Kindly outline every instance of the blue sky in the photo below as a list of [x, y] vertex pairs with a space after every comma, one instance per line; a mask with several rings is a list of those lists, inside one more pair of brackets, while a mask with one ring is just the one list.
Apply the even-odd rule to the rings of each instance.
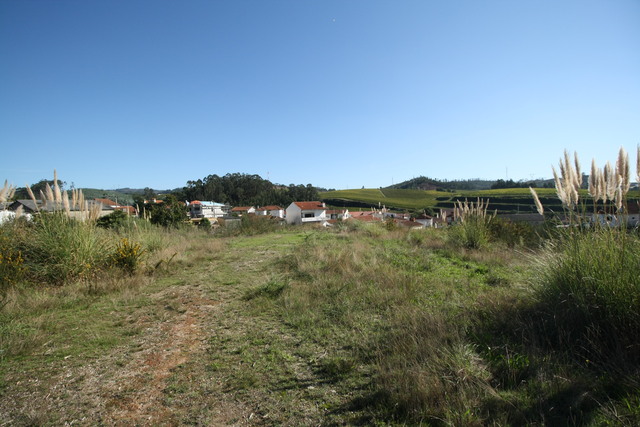
[[78, 187], [114, 188], [127, 187], [175, 188], [210, 174], [253, 173], [280, 184], [307, 184], [336, 189], [385, 186], [422, 175], [444, 179], [528, 179], [548, 176], [565, 148], [578, 153], [586, 170], [592, 157], [600, 163], [614, 159], [620, 146], [627, 148], [633, 161], [640, 138], [640, 2], [635, 0], [525, 1], [376, 1], [258, 0], [196, 1], [0, 0], [0, 145], [3, 151], [0, 177], [18, 186], [51, 177], [55, 167], [61, 179]]

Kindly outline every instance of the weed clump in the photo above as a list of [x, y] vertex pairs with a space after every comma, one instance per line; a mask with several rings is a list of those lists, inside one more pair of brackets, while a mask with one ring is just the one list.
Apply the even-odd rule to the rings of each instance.
[[489, 225], [495, 217], [497, 213], [487, 214], [488, 202], [478, 198], [476, 203], [466, 201], [462, 202], [458, 200], [455, 206], [454, 215], [456, 223], [450, 230], [450, 235], [454, 243], [468, 249], [478, 249], [486, 245], [489, 241], [490, 233]]
[[0, 236], [0, 307], [4, 306], [4, 301], [9, 290], [23, 279], [26, 269], [24, 265], [24, 259], [21, 251], [16, 249], [11, 243], [9, 237], [4, 233], [5, 229], [2, 226]]
[[122, 269], [130, 274], [133, 274], [139, 266], [141, 259], [145, 252], [140, 243], [130, 241], [128, 238], [124, 237], [116, 244], [115, 251], [111, 256], [111, 264]]
[[[594, 214], [589, 220], [585, 212], [579, 212], [579, 163], [575, 155], [575, 167], [571, 164], [567, 151], [560, 163], [561, 177], [554, 171], [557, 193], [569, 213], [570, 223], [556, 241], [550, 244], [539, 265], [537, 299], [541, 311], [546, 315], [551, 328], [547, 328], [548, 342], [560, 348], [571, 344], [574, 357], [607, 366], [614, 365], [640, 364], [640, 349], [636, 337], [640, 336], [640, 240], [626, 229], [626, 195], [629, 189], [629, 161], [625, 151], [621, 149], [614, 170], [608, 162], [603, 170], [598, 170], [594, 160], [589, 181], [589, 191], [593, 198]], [[612, 220], [604, 222], [596, 220], [600, 201], [602, 211], [609, 214]], [[585, 222], [591, 225], [585, 228]]]

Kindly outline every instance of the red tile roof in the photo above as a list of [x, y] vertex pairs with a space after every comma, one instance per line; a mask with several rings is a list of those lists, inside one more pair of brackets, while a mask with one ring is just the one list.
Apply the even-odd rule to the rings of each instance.
[[271, 206], [266, 206], [258, 209], [256, 210], [265, 211], [278, 210], [282, 210], [283, 208], [279, 206], [273, 205], [269, 205]]
[[350, 216], [354, 218], [358, 218], [368, 216], [372, 216], [374, 212], [370, 211], [353, 211], [355, 212], [350, 212]]
[[253, 207], [235, 207], [230, 211], [235, 212], [245, 212], [252, 208]]
[[321, 210], [326, 209], [322, 202], [316, 201], [311, 201], [309, 202], [294, 202], [300, 209], [305, 210]]
[[102, 205], [109, 206], [118, 206], [118, 204], [114, 201], [109, 199], [103, 198], [97, 198], [96, 197], [95, 202], [101, 203]]

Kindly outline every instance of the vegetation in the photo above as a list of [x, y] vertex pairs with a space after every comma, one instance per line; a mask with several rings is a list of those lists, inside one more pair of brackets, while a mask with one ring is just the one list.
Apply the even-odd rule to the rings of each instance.
[[490, 230], [490, 222], [494, 219], [496, 214], [487, 214], [488, 202], [478, 199], [476, 203], [466, 201], [462, 202], [458, 202], [454, 210], [454, 224], [450, 232], [452, 238], [454, 242], [468, 249], [479, 249], [487, 244], [489, 240]]
[[295, 201], [309, 201], [318, 199], [318, 191], [310, 184], [305, 186], [291, 184], [287, 186], [276, 185], [256, 175], [234, 173], [222, 176], [210, 175], [202, 179], [187, 182], [187, 186], [175, 193], [180, 200], [205, 200], [221, 202], [234, 206], [254, 206], [277, 205], [286, 206]]
[[[64, 207], [65, 194], [53, 188], [51, 201], [61, 200], [62, 210], [48, 214], [40, 213], [32, 223], [21, 218], [0, 225], [0, 248], [3, 297], [0, 319], [0, 423], [15, 425], [106, 424], [436, 425], [640, 425], [640, 273], [640, 237], [621, 220], [627, 206], [628, 157], [622, 153], [615, 167], [595, 168], [589, 190], [578, 190], [579, 163], [566, 155], [560, 163], [555, 189], [566, 212], [556, 220], [561, 227], [535, 228], [494, 218], [487, 201], [456, 202], [457, 226], [411, 231], [387, 223], [339, 222], [334, 228], [288, 227], [260, 218], [244, 217], [236, 226], [167, 228], [142, 220], [108, 221], [100, 228], [88, 213], [82, 220], [71, 219]], [[587, 205], [617, 220], [588, 222]], [[545, 197], [536, 195], [531, 204], [546, 213]]]
[[516, 182], [511, 179], [504, 180], [500, 179], [494, 181], [477, 179], [461, 180], [441, 180], [421, 176], [385, 188], [388, 189], [410, 189], [433, 190], [444, 191], [467, 190], [480, 190], [510, 188], [527, 188], [531, 186], [549, 188], [553, 188], [553, 182], [539, 179], [525, 182], [521, 181]]
[[152, 204], [145, 208], [148, 213], [150, 222], [153, 224], [159, 225], [166, 228], [179, 228], [187, 219], [187, 207], [173, 195], [167, 195], [162, 202], [163, 203]]
[[[433, 214], [441, 208], [453, 209], [458, 201], [462, 202], [466, 199], [474, 199], [478, 198], [489, 199], [490, 203], [488, 207], [490, 211], [497, 210], [499, 214], [536, 213], [536, 207], [527, 188], [504, 188], [489, 190], [469, 190], [449, 192], [443, 192], [423, 190], [385, 189], [368, 189], [338, 190], [320, 193], [320, 199], [329, 205], [354, 209], [370, 209], [385, 206], [389, 208], [408, 211], [417, 213], [426, 211]], [[547, 213], [558, 215], [563, 213], [562, 202], [557, 198], [555, 188], [537, 188], [536, 190], [541, 202], [545, 205]], [[628, 200], [634, 202], [640, 200], [640, 190], [631, 190], [628, 194]], [[587, 189], [580, 189], [579, 193], [582, 198], [591, 200]], [[587, 202], [586, 207], [590, 211], [593, 205]]]

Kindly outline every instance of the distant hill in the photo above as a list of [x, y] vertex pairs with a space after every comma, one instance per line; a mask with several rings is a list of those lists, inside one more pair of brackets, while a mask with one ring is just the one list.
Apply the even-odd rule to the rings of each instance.
[[[143, 194], [145, 190], [144, 188], [130, 188], [126, 187], [128, 188], [121, 188], [113, 190], [106, 190], [109, 191], [114, 191], [120, 193], [136, 195]], [[180, 188], [175, 188], [177, 189], [169, 190], [153, 190], [155, 193], [160, 194], [166, 194], [174, 192], [180, 190]]]
[[[491, 190], [465, 190], [443, 191], [383, 188], [385, 189], [366, 189], [342, 190], [320, 193], [321, 200], [331, 206], [355, 209], [363, 209], [378, 208], [382, 206], [396, 210], [417, 212], [425, 211], [433, 213], [442, 208], [452, 208], [457, 200], [474, 200], [479, 197], [489, 201], [489, 210], [496, 210], [500, 213], [532, 213], [536, 211], [533, 199], [528, 189], [518, 188]], [[556, 212], [562, 212], [562, 206], [553, 189], [537, 189], [541, 201], [546, 209], [550, 209]]]
[[115, 201], [122, 205], [131, 205], [134, 203], [133, 200], [134, 195], [140, 194], [142, 193], [137, 193], [119, 190], [108, 190], [89, 188], [82, 188], [85, 199], [106, 198]]
[[405, 189], [422, 190], [439, 191], [472, 190], [485, 190], [503, 188], [527, 188], [530, 186], [536, 188], [548, 188], [553, 187], [553, 180], [547, 180], [539, 179], [528, 181], [522, 181], [504, 180], [500, 179], [496, 180], [484, 180], [480, 179], [460, 180], [442, 180], [421, 176], [384, 188], [391, 189]]
[[457, 180], [451, 181], [434, 179], [427, 177], [421, 176], [419, 177], [386, 187], [388, 189], [402, 189], [425, 190], [437, 191], [456, 190], [482, 190], [491, 188], [491, 186], [495, 181], [475, 179], [473, 180]]

